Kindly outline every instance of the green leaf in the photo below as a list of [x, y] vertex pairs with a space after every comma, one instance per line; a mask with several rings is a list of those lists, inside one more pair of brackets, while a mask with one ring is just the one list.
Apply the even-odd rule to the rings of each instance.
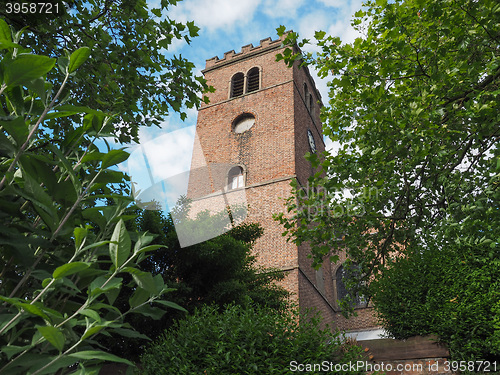
[[113, 242], [110, 241], [100, 241], [86, 246], [81, 250], [84, 251], [94, 248], [104, 246]]
[[131, 247], [131, 241], [128, 233], [126, 229], [125, 224], [121, 218], [115, 227], [113, 234], [111, 238], [112, 243], [109, 244], [109, 250], [112, 262], [117, 269], [124, 264], [127, 260], [130, 253]]
[[106, 292], [106, 297], [110, 305], [113, 305], [116, 299], [120, 293], [120, 289], [113, 289]]
[[12, 42], [12, 40], [11, 31], [9, 26], [5, 21], [4, 19], [0, 19], [0, 42]]
[[124, 161], [129, 157], [129, 153], [123, 150], [111, 150], [103, 157], [102, 164], [102, 168], [104, 169], [110, 167], [110, 166], [118, 164]]
[[134, 280], [139, 287], [147, 291], [152, 295], [157, 293], [157, 289], [151, 273], [142, 271], [138, 269], [130, 267], [127, 267], [122, 270], [131, 274]]
[[145, 304], [132, 311], [135, 313], [138, 313], [147, 317], [149, 317], [155, 320], [158, 320], [162, 318], [162, 317], [166, 312], [165, 310], [157, 307], [153, 307], [148, 304]]
[[25, 197], [32, 202], [37, 212], [51, 231], [54, 231], [58, 223], [58, 219], [57, 210], [53, 205], [52, 199], [45, 191], [36, 180], [31, 177], [26, 171], [23, 171], [23, 178], [25, 181], [24, 187]]
[[65, 339], [64, 334], [58, 328], [51, 326], [36, 326], [37, 329], [44, 338], [58, 350], [61, 352], [62, 351], [64, 347]]
[[76, 227], [74, 230], [75, 244], [75, 248], [78, 249], [81, 247], [82, 243], [85, 238], [87, 234], [87, 229], [79, 227]]
[[154, 238], [155, 237], [147, 233], [143, 233], [137, 240], [134, 247], [134, 254], [135, 254], [143, 247], [144, 247], [150, 243]]
[[133, 338], [139, 338], [147, 340], [151, 340], [150, 339], [149, 337], [134, 330], [123, 328], [113, 328], [112, 332], [120, 335], [124, 337]]
[[150, 293], [147, 291], [141, 288], [137, 288], [133, 295], [132, 296], [129, 300], [129, 304], [131, 308], [135, 308], [144, 303], [150, 298]]
[[94, 366], [91, 368], [83, 368], [79, 369], [75, 372], [72, 372], [72, 375], [99, 375], [101, 370], [102, 366]]
[[69, 60], [67, 56], [62, 56], [57, 59], [57, 63], [59, 71], [63, 74], [66, 75], [68, 71]]
[[[59, 148], [54, 145], [50, 145], [49, 147], [54, 153], [57, 157], [60, 169], [68, 174], [71, 180], [73, 187], [74, 191], [69, 191], [64, 195], [68, 197], [74, 197], [76, 200], [76, 195], [80, 194], [82, 188], [80, 179], [78, 178], [71, 162], [64, 156], [63, 152]], [[64, 185], [61, 182], [59, 188], [62, 190]]]
[[4, 41], [0, 41], [0, 49], [18, 48], [22, 47], [21, 46], [15, 43], [11, 42]]
[[[19, 322], [19, 316], [13, 324], [11, 321], [16, 315], [17, 314], [4, 314], [0, 315], [0, 329], [2, 329], [4, 333], [4, 334], [16, 326], [16, 323]], [[0, 296], [0, 300], [4, 300], [5, 297]], [[6, 330], [5, 327], [9, 324], [8, 328]]]
[[[46, 94], [46, 83], [44, 79], [43, 78], [39, 78], [29, 82], [25, 82], [25, 86], [30, 90], [39, 96], [45, 106]], [[49, 86], [51, 84], [47, 83], [48, 87]]]
[[118, 278], [114, 277], [109, 281], [107, 282], [109, 276], [100, 276], [91, 283], [90, 287], [91, 295], [96, 296], [113, 289], [121, 288], [122, 282], [122, 278]]
[[106, 327], [106, 325], [97, 325], [89, 327], [88, 327], [84, 333], [81, 338], [82, 341], [89, 337], [90, 337], [96, 334]]
[[8, 345], [1, 348], [1, 352], [5, 353], [7, 357], [7, 358], [9, 361], [12, 357], [13, 356], [27, 349], [31, 349], [31, 345], [22, 346]]
[[90, 309], [84, 309], [80, 311], [80, 314], [85, 316], [89, 317], [99, 323], [101, 322], [101, 318], [98, 313], [94, 310]]
[[16, 145], [14, 140], [9, 139], [3, 131], [0, 131], [0, 153], [10, 157], [13, 157], [17, 149]]
[[135, 252], [134, 255], [135, 255], [146, 252], [151, 251], [153, 251], [161, 248], [165, 248], [167, 246], [161, 245], [149, 245], [136, 250], [134, 248]]
[[44, 75], [54, 67], [55, 63], [55, 59], [44, 56], [27, 54], [25, 55], [20, 55], [15, 59], [6, 64], [4, 74], [4, 81], [7, 86], [17, 86], [36, 79]]
[[26, 140], [28, 136], [29, 132], [28, 126], [22, 116], [20, 116], [10, 120], [0, 120], [0, 124], [7, 132], [15, 140], [18, 147], [20, 147]]
[[41, 317], [45, 320], [50, 320], [48, 316], [38, 307], [34, 305], [27, 303], [19, 303], [17, 306], [30, 313], [37, 316]]
[[100, 230], [103, 231], [106, 227], [107, 222], [106, 220], [99, 210], [99, 207], [90, 207], [82, 211], [82, 214], [85, 219], [89, 220], [98, 225]]
[[178, 310], [182, 311], [187, 313], [188, 311], [184, 308], [177, 304], [173, 302], [162, 300], [154, 300], [154, 303], [158, 303], [164, 306]]
[[90, 55], [90, 48], [86, 47], [82, 47], [72, 53], [69, 60], [68, 71], [68, 73], [71, 73], [75, 71], [87, 60]]
[[326, 32], [322, 31], [316, 31], [315, 33], [315, 37], [317, 40], [321, 40], [325, 38]]
[[58, 267], [56, 269], [53, 273], [53, 278], [55, 279], [59, 279], [79, 272], [86, 269], [91, 265], [90, 263], [82, 262], [71, 262], [73, 263], [68, 263]]
[[87, 132], [91, 131], [89, 130], [93, 130], [96, 132], [100, 132], [104, 125], [107, 119], [106, 115], [103, 113], [88, 113], [88, 114], [84, 116], [83, 125], [83, 129]]
[[92, 109], [82, 106], [76, 106], [67, 104], [56, 107], [54, 111], [47, 114], [46, 119], [50, 119], [62, 117], [66, 117], [81, 113], [85, 113], [93, 115], [99, 115], [104, 116], [104, 114], [100, 111]]
[[112, 354], [99, 351], [81, 351], [74, 353], [68, 355], [74, 358], [88, 360], [96, 359], [100, 360], [109, 361], [128, 364], [129, 365], [134, 366], [134, 364], [128, 360], [124, 359]]
[[[36, 353], [27, 353], [22, 358], [22, 366], [24, 371], [20, 372], [19, 370], [13, 374], [8, 372], [4, 375], [16, 375], [20, 373], [27, 374], [32, 374], [36, 372], [39, 375], [52, 375], [60, 373], [58, 370], [65, 367], [67, 368], [70, 366], [75, 364], [75, 360], [69, 357], [65, 356], [50, 356], [42, 354]], [[45, 370], [40, 370], [43, 366]], [[48, 367], [44, 366], [48, 365]], [[52, 363], [49, 365], [47, 364]]]

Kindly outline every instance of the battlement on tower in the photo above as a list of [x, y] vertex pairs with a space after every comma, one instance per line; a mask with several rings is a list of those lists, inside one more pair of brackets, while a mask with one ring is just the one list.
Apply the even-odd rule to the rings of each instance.
[[207, 60], [205, 70], [209, 70], [235, 61], [254, 56], [261, 53], [266, 52], [273, 49], [281, 47], [283, 41], [287, 35], [291, 31], [287, 31], [278, 39], [274, 40], [270, 37], [261, 40], [259, 46], [253, 46], [253, 44], [247, 44], [241, 48], [241, 52], [237, 53], [233, 50], [224, 53], [224, 57], [220, 59], [216, 56]]

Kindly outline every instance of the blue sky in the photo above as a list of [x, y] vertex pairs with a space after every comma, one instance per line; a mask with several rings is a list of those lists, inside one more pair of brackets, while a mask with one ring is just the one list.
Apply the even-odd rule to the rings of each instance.
[[[278, 37], [275, 29], [283, 24], [289, 30], [297, 31], [301, 38], [312, 38], [316, 30], [324, 30], [330, 35], [339, 36], [344, 42], [351, 42], [360, 35], [349, 25], [353, 14], [362, 7], [361, 0], [183, 0], [169, 10], [168, 17], [180, 22], [193, 21], [200, 29], [199, 36], [193, 39], [190, 45], [180, 41], [173, 44], [166, 55], [179, 54], [193, 62], [196, 66], [198, 76], [205, 67], [205, 61], [215, 56], [222, 58], [224, 53], [231, 50], [240, 51], [241, 47], [248, 44], [259, 45], [260, 40], [270, 37], [274, 40]], [[196, 110], [189, 110], [187, 119], [183, 122], [175, 113], [164, 120], [161, 129], [150, 128], [140, 130], [141, 145], [130, 146], [132, 154], [126, 169], [139, 189], [144, 190], [154, 183], [159, 184], [164, 181], [174, 178], [177, 184], [186, 179], [175, 178], [189, 171], [197, 114]], [[327, 83], [315, 77], [317, 86], [323, 98], [327, 98]], [[148, 0], [153, 8], [158, 0]], [[325, 140], [328, 148], [333, 146], [329, 141]]]

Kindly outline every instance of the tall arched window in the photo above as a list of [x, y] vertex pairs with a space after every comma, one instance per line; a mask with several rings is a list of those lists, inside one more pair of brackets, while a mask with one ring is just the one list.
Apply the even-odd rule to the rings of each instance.
[[235, 97], [243, 95], [244, 85], [244, 74], [240, 72], [241, 73], [237, 73], [232, 77], [231, 82], [231, 93], [230, 98]]
[[260, 72], [258, 67], [251, 68], [247, 75], [247, 93], [248, 93], [259, 90], [260, 86]]
[[310, 103], [309, 98], [310, 96], [308, 88], [306, 83], [304, 83], [304, 101], [308, 110], [310, 109]]
[[244, 187], [245, 186], [244, 175], [244, 171], [242, 167], [238, 166], [234, 166], [229, 170], [228, 175], [228, 189], [231, 190]]

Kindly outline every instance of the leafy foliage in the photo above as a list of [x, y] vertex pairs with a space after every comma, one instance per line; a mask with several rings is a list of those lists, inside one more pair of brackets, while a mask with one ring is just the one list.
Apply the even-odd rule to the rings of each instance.
[[[500, 300], [500, 260], [498, 246], [491, 238], [500, 238], [500, 212], [494, 202], [500, 201], [500, 190], [493, 187], [499, 183], [499, 172], [486, 192], [486, 197], [478, 198], [474, 205], [463, 207], [463, 211], [467, 215], [461, 223], [445, 220], [433, 230], [434, 238], [428, 237], [428, 247], [424, 250], [412, 249], [403, 257], [394, 259], [380, 280], [372, 286], [374, 303], [381, 314], [385, 326], [390, 328], [391, 333], [398, 338], [406, 338], [413, 335], [438, 334], [442, 341], [447, 342], [453, 358], [465, 360], [495, 360], [500, 354], [498, 301]], [[478, 239], [477, 232], [488, 234]], [[423, 281], [416, 284], [415, 277]], [[500, 172], [500, 161], [496, 169]]]
[[[282, 312], [267, 308], [252, 306], [243, 306], [231, 305], [222, 314], [214, 307], [204, 306], [193, 315], [179, 321], [148, 349], [142, 358], [143, 374], [169, 374], [172, 369], [176, 369], [177, 374], [286, 374], [290, 373], [290, 362], [295, 361], [299, 364], [317, 364], [327, 361], [337, 364], [360, 361], [361, 348], [342, 342], [339, 334], [333, 334], [327, 329], [321, 331], [317, 317], [303, 316], [299, 325], [299, 316], [290, 310]], [[355, 374], [359, 372], [310, 371], [306, 373]]]
[[[499, 350], [493, 345], [485, 344], [474, 349], [466, 342], [477, 342], [486, 337], [498, 337], [498, 331], [484, 332], [492, 327], [490, 321], [498, 321], [498, 308], [490, 304], [498, 297], [499, 285], [494, 282], [497, 272], [482, 262], [486, 260], [494, 264], [499, 258], [498, 178], [498, 169], [500, 125], [500, 7], [496, 1], [447, 0], [438, 2], [423, 0], [392, 1], [367, 1], [366, 7], [356, 13], [353, 24], [364, 36], [347, 45], [321, 31], [315, 35], [319, 52], [315, 55], [290, 48], [277, 58], [291, 64], [298, 59], [317, 68], [321, 77], [330, 77], [328, 105], [322, 111], [324, 134], [340, 145], [337, 154], [310, 155], [308, 159], [322, 170], [309, 181], [310, 194], [301, 194], [302, 187], [295, 184], [297, 202], [290, 198], [288, 206], [292, 219], [279, 215], [287, 234], [299, 243], [306, 241], [311, 243], [317, 265], [331, 252], [335, 261], [338, 252], [343, 251], [361, 267], [362, 295], [369, 296], [377, 293], [376, 298], [388, 330], [399, 337], [428, 332], [439, 333], [460, 358], [481, 358]], [[443, 325], [444, 315], [452, 312], [459, 317], [475, 317], [478, 328], [464, 331], [461, 325]], [[395, 316], [396, 303], [415, 304], [405, 312], [405, 322]], [[412, 272], [412, 266], [424, 273], [426, 285], [410, 285], [410, 279], [421, 276]], [[482, 289], [488, 291], [487, 301], [472, 297], [472, 292]], [[308, 41], [297, 42], [297, 34], [291, 33], [287, 38], [290, 44], [305, 45]], [[475, 274], [475, 282], [469, 277], [451, 282], [447, 277]], [[344, 241], [337, 241], [337, 235], [342, 235]], [[456, 297], [459, 303], [448, 302]]]
[[[113, 184], [127, 184], [127, 176], [111, 167], [127, 159], [128, 153], [122, 150], [109, 150], [101, 153], [94, 142], [110, 132], [116, 119], [99, 110], [64, 103], [62, 96], [67, 86], [89, 57], [89, 48], [82, 47], [57, 59], [32, 53], [20, 45], [21, 32], [12, 31], [4, 20], [0, 19], [0, 44], [2, 59], [0, 65], [0, 226], [0, 373], [5, 374], [29, 374], [33, 375], [62, 373], [97, 373], [102, 362], [111, 361], [132, 364], [127, 360], [103, 351], [95, 339], [99, 335], [144, 337], [123, 321], [130, 314], [159, 317], [166, 311], [152, 304], [168, 290], [162, 279], [137, 268], [148, 252], [157, 249], [162, 245], [151, 245], [152, 235], [128, 232], [124, 222], [132, 217], [124, 215], [132, 199], [113, 193]], [[126, 310], [120, 311], [114, 305], [116, 297], [124, 287], [132, 291]], [[72, 125], [63, 138], [53, 130], [69, 119]], [[47, 75], [63, 77], [52, 81], [63, 83], [56, 87], [47, 79]], [[124, 286], [124, 275], [132, 275], [132, 281]], [[175, 303], [169, 303], [168, 307], [181, 309]], [[113, 205], [103, 206], [104, 198]]]
[[[200, 94], [207, 86], [203, 77], [194, 77], [194, 64], [180, 56], [167, 57], [167, 51], [171, 44], [179, 40], [189, 43], [192, 38], [198, 35], [199, 28], [192, 22], [182, 23], [168, 18], [169, 7], [176, 4], [177, 0], [158, 0], [158, 7], [150, 9], [145, 0], [109, 0], [69, 1], [70, 8], [68, 12], [60, 0], [61, 6], [60, 14], [47, 18], [39, 14], [35, 18], [28, 14], [6, 13], [5, 7], [0, 8], [0, 16], [5, 17], [7, 23], [17, 29], [26, 27], [25, 43], [39, 54], [57, 58], [64, 57], [66, 50], [72, 51], [84, 46], [90, 48], [92, 59], [79, 69], [71, 81], [66, 83], [63, 95], [69, 104], [87, 106], [104, 112], [118, 114], [112, 132], [117, 134], [121, 142], [137, 141], [139, 125], [158, 125], [172, 110], [181, 113], [181, 118], [185, 119], [184, 109], [198, 106], [201, 100]], [[65, 135], [67, 122], [60, 122], [51, 126], [52, 131], [57, 134]], [[58, 86], [60, 76], [49, 74], [49, 80]]]
[[[286, 308], [288, 292], [274, 283], [284, 278], [283, 272], [255, 267], [255, 258], [251, 253], [251, 247], [255, 240], [262, 235], [262, 228], [257, 224], [242, 224], [221, 236], [193, 246], [181, 248], [177, 236], [171, 217], [166, 217], [159, 211], [141, 211], [133, 225], [138, 231], [158, 234], [152, 243], [163, 246], [149, 253], [148, 257], [140, 264], [143, 270], [162, 277], [166, 285], [174, 289], [168, 296], [168, 300], [185, 307], [188, 312], [193, 313], [195, 309], [205, 305], [214, 305], [221, 311], [230, 303], [244, 305], [251, 299], [255, 305], [268, 307], [280, 311]], [[158, 321], [137, 315], [128, 317], [127, 321], [141, 333], [154, 340], [177, 320], [185, 317], [185, 313], [179, 312], [165, 315]], [[130, 359], [139, 357], [140, 353], [137, 349], [148, 343], [142, 338], [111, 339], [105, 338], [100, 342], [116, 354], [121, 353]], [[116, 307], [127, 309], [131, 291], [124, 290], [117, 299]]]

